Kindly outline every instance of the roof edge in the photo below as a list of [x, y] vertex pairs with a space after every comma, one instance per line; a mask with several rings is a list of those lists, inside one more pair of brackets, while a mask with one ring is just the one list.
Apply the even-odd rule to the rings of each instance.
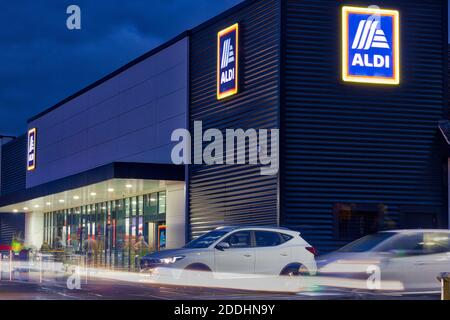
[[157, 164], [124, 162], [113, 162], [89, 170], [48, 182], [9, 194], [6, 194], [0, 197], [0, 207], [3, 207], [58, 193], [83, 187], [112, 179], [137, 179], [152, 180], [185, 181], [184, 170], [184, 166], [179, 166], [172, 164]]

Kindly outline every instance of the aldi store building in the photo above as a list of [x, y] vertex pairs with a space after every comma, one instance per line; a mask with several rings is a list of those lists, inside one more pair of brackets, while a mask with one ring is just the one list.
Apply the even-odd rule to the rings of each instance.
[[[0, 214], [25, 213], [25, 243], [39, 247], [46, 241], [51, 247], [65, 246], [77, 252], [89, 251], [89, 242], [96, 241], [102, 263], [127, 267], [132, 265], [137, 243], [145, 239], [150, 251], [181, 246], [187, 241], [221, 225], [279, 225], [300, 231], [304, 238], [324, 253], [369, 233], [392, 228], [449, 228], [448, 179], [448, 61], [447, 0], [326, 1], [322, 0], [248, 0], [199, 26], [180, 35], [29, 120], [28, 133], [2, 145]], [[261, 175], [261, 165], [199, 164], [176, 165], [172, 161], [172, 151], [176, 143], [170, 138], [176, 129], [187, 129], [193, 134], [194, 123], [202, 121], [203, 131], [210, 129], [279, 129], [279, 170], [274, 175]]]

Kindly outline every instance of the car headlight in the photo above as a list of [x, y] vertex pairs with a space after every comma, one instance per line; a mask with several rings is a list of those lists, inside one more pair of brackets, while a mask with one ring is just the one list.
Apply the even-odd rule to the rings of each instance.
[[160, 262], [163, 264], [172, 264], [184, 258], [184, 256], [176, 256], [172, 257], [169, 257], [160, 259]]

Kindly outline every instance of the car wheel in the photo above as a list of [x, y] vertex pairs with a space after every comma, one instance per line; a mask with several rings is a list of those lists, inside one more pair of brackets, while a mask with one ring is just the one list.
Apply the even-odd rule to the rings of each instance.
[[310, 275], [309, 271], [304, 265], [300, 264], [292, 264], [294, 265], [289, 265], [284, 268], [280, 275], [282, 276], [295, 277], [302, 276], [306, 276]]
[[140, 262], [139, 267], [141, 272], [146, 271], [148, 269], [149, 265], [147, 261], [144, 260]]
[[193, 285], [199, 284], [200, 285], [209, 280], [213, 278], [211, 269], [205, 265], [199, 264], [194, 264], [196, 265], [191, 265], [185, 268], [183, 273], [182, 275], [182, 279], [188, 283], [188, 284]]

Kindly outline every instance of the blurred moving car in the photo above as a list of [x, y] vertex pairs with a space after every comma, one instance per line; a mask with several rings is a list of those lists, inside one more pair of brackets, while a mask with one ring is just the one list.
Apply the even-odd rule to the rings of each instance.
[[335, 252], [318, 258], [319, 275], [353, 279], [367, 279], [369, 273], [367, 268], [371, 266], [379, 267], [382, 285], [384, 281], [398, 281], [402, 283], [405, 291], [438, 291], [440, 287], [437, 277], [441, 272], [450, 272], [450, 230], [392, 230], [378, 233], [364, 237], [351, 243]]
[[141, 270], [151, 271], [159, 267], [165, 267], [183, 270], [210, 271], [216, 273], [239, 274], [276, 275], [296, 276], [301, 275], [312, 275], [316, 273], [315, 249], [304, 240], [298, 232], [283, 228], [241, 227], [221, 227], [203, 235], [189, 243], [183, 248], [170, 250], [166, 250], [148, 255], [141, 259]]

